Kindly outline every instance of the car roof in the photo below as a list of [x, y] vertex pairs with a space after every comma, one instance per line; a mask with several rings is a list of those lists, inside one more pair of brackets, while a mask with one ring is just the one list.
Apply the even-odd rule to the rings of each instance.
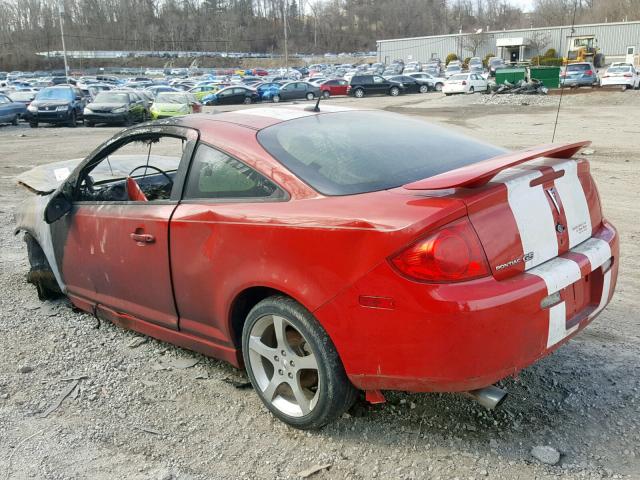
[[179, 124], [186, 127], [190, 127], [203, 130], [213, 127], [212, 122], [223, 122], [232, 123], [247, 128], [258, 130], [277, 124], [306, 117], [348, 111], [365, 110], [367, 109], [356, 109], [331, 105], [321, 105], [319, 113], [312, 110], [307, 110], [305, 105], [291, 105], [271, 107], [261, 107], [211, 114], [194, 114], [175, 118], [174, 121]]

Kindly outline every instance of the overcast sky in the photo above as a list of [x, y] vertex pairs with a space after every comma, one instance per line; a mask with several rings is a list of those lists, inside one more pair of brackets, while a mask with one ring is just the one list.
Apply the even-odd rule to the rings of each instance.
[[533, 0], [508, 0], [509, 2], [510, 3], [521, 8], [526, 11], [531, 10], [533, 5]]

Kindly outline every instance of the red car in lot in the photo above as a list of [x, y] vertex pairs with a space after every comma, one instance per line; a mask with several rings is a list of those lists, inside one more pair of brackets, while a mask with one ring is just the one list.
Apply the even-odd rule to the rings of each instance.
[[330, 96], [341, 95], [347, 95], [348, 93], [349, 82], [343, 79], [332, 79], [328, 80], [320, 85], [320, 89], [324, 98], [329, 98]]
[[193, 115], [140, 125], [117, 134], [84, 159], [42, 166], [18, 177], [33, 193], [19, 209], [17, 231], [25, 231], [31, 267], [28, 277], [43, 298], [62, 293], [78, 308], [123, 326], [244, 367], [261, 400], [276, 417], [298, 428], [317, 428], [338, 417], [352, 404], [359, 389], [372, 401], [383, 400], [381, 391], [468, 392], [491, 407], [503, 397], [487, 387], [541, 359], [585, 327], [607, 305], [615, 289], [619, 261], [618, 234], [604, 216], [587, 160], [573, 157], [588, 142], [545, 146], [511, 153], [413, 118], [384, 112], [321, 106], [319, 113], [312, 108], [260, 108], [210, 115]]

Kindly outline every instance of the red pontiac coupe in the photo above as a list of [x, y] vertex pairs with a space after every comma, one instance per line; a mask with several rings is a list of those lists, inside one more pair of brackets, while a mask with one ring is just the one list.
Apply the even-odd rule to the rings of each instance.
[[599, 196], [586, 160], [573, 157], [588, 142], [544, 146], [511, 153], [414, 118], [390, 113], [320, 106], [320, 110], [290, 106], [188, 116], [139, 125], [117, 134], [83, 160], [72, 160], [36, 168], [18, 178], [33, 193], [19, 210], [17, 231], [24, 231], [32, 266], [28, 276], [42, 299], [64, 293], [76, 307], [130, 329], [245, 367], [258, 395], [273, 414], [296, 428], [317, 428], [340, 416], [363, 389], [370, 401], [383, 401], [383, 390], [427, 392], [466, 392], [490, 408], [501, 401], [505, 393], [491, 384], [525, 368], [557, 348], [593, 320], [609, 302], [616, 284], [619, 248], [617, 230], [603, 218]]

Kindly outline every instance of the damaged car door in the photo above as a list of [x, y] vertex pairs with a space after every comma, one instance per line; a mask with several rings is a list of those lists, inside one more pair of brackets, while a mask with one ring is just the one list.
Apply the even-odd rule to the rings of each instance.
[[67, 195], [71, 196], [70, 212], [51, 224], [51, 229], [57, 261], [70, 298], [76, 306], [90, 311], [94, 309], [97, 316], [122, 324], [139, 319], [177, 330], [178, 317], [173, 298], [169, 261], [169, 221], [179, 199], [180, 181], [176, 179], [181, 168], [186, 169], [197, 135], [195, 131], [174, 127], [157, 128], [153, 129], [141, 127], [106, 147], [85, 161], [68, 181]]

